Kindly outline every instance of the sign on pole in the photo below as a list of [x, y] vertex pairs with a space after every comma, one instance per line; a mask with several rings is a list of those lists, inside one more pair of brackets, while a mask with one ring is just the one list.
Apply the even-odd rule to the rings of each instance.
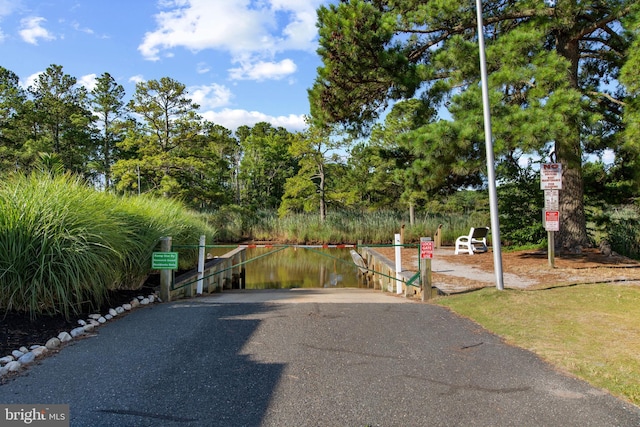
[[559, 211], [545, 211], [545, 229], [548, 231], [559, 231]]
[[153, 252], [152, 257], [152, 269], [157, 270], [178, 270], [178, 252]]
[[559, 211], [559, 190], [544, 190], [544, 209], [547, 211]]
[[423, 259], [433, 259], [434, 243], [433, 241], [421, 240], [420, 243], [420, 258]]
[[541, 165], [540, 174], [541, 172], [541, 190], [558, 190], [562, 189], [562, 164], [558, 163], [547, 163]]

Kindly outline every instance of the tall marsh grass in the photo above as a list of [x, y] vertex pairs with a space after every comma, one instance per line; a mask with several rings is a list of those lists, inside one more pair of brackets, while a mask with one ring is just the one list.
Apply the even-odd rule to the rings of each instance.
[[[231, 240], [251, 239], [261, 241], [277, 241], [289, 243], [328, 243], [355, 243], [359, 240], [371, 244], [388, 244], [393, 242], [394, 234], [399, 233], [404, 224], [404, 239], [406, 243], [418, 242], [420, 237], [433, 237], [439, 225], [443, 225], [441, 232], [443, 244], [453, 245], [457, 237], [468, 233], [470, 227], [489, 226], [488, 214], [457, 214], [443, 215], [429, 214], [417, 215], [415, 225], [410, 225], [408, 216], [401, 212], [389, 211], [365, 212], [331, 212], [324, 223], [320, 221], [318, 215], [307, 213], [292, 214], [279, 218], [276, 212], [263, 211], [251, 215], [249, 218], [245, 217], [243, 230], [236, 228], [234, 233], [229, 230], [221, 230], [219, 235], [227, 236]], [[225, 211], [224, 215], [228, 224], [236, 224], [241, 221], [229, 217], [229, 211]], [[221, 221], [213, 220], [224, 226]]]
[[[28, 312], [34, 317], [40, 314], [63, 314], [68, 317], [85, 309], [99, 307], [111, 289], [140, 287], [151, 269], [150, 257], [161, 237], [167, 236], [197, 244], [199, 234], [213, 236], [213, 232], [197, 215], [190, 212], [177, 202], [147, 198], [122, 198], [87, 187], [80, 179], [67, 175], [13, 175], [0, 184], [0, 310]], [[197, 256], [194, 250], [184, 253], [181, 262], [188, 264]]]

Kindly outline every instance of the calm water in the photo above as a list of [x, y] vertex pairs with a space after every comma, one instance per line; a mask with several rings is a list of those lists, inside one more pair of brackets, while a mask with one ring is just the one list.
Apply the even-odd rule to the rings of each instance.
[[[349, 248], [299, 248], [289, 247], [284, 249], [277, 247], [273, 248], [247, 248], [246, 279], [246, 289], [253, 289], [316, 288], [327, 287], [359, 287], [357, 269], [351, 257]], [[223, 254], [230, 249], [215, 248], [210, 251], [213, 256]]]

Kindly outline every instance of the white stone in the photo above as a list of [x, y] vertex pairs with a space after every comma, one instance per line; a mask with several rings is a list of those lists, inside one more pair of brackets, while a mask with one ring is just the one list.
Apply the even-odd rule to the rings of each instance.
[[96, 320], [100, 318], [102, 316], [99, 314], [97, 314], [93, 313], [95, 314], [91, 314], [88, 316], [90, 319], [94, 319]]
[[103, 317], [107, 320], [110, 320], [114, 317], [110, 314], [107, 314]]
[[23, 346], [19, 348], [19, 352], [20, 350], [22, 353], [26, 353], [25, 354], [29, 352], [29, 348], [28, 350], [25, 346]]
[[76, 322], [81, 326], [84, 326], [88, 323], [84, 320], [80, 319]]
[[113, 317], [117, 316], [118, 313], [117, 312], [114, 308], [110, 308], [109, 310], [109, 314]]
[[12, 353], [11, 353], [14, 358], [17, 359], [24, 355], [27, 352], [23, 352], [19, 350], [13, 350]]
[[1, 358], [0, 359], [0, 365], [4, 365], [14, 360], [15, 360], [13, 356], [9, 355]]
[[125, 311], [130, 311], [132, 308], [131, 304], [123, 304], [122, 307]]
[[36, 355], [32, 352], [28, 352], [22, 356], [18, 359], [18, 363], [19, 362], [23, 365], [29, 364], [35, 361]]
[[62, 342], [67, 342], [72, 340], [72, 339], [71, 335], [67, 332], [62, 332], [58, 335], [58, 339]]
[[20, 362], [16, 361], [11, 361], [13, 362], [9, 362], [5, 367], [9, 372], [14, 372], [18, 371], [21, 367], [22, 366]]
[[137, 299], [140, 301], [144, 299], [146, 297], [142, 296], [138, 296]]
[[10, 371], [5, 367], [0, 367], [0, 377], [1, 377], [7, 374]]
[[79, 327], [71, 330], [70, 333], [71, 337], [75, 338], [85, 334], [84, 328], [83, 327]]
[[34, 345], [33, 345], [29, 347], [29, 350], [32, 350], [36, 348], [41, 347], [41, 345], [36, 345], [38, 344]]
[[45, 345], [48, 349], [52, 350], [57, 348], [60, 347], [61, 343], [61, 341], [59, 338], [55, 337], [54, 337], [50, 339], [49, 339]]
[[148, 298], [145, 298], [140, 301], [141, 306], [142, 305], [148, 305], [150, 302]]
[[101, 324], [102, 324], [106, 323], [107, 319], [104, 318], [106, 317], [101, 317], [98, 319], [96, 320]]
[[39, 346], [41, 347], [36, 348], [31, 351], [35, 356], [35, 357], [39, 357], [48, 352], [48, 348], [44, 346]]
[[90, 324], [94, 326], [98, 326], [101, 324], [96, 320], [94, 319], [90, 319], [89, 321], [89, 325]]
[[133, 309], [134, 308], [140, 305], [139, 301], [136, 299], [135, 299], [131, 301], [131, 305]]
[[93, 324], [90, 324], [83, 326], [83, 330], [86, 332], [90, 332], [94, 330], [95, 326]]
[[154, 295], [150, 295], [147, 297], [150, 303], [153, 303], [155, 301], [155, 297]]
[[125, 310], [122, 306], [119, 306], [115, 308], [116, 313], [118, 314], [122, 314]]

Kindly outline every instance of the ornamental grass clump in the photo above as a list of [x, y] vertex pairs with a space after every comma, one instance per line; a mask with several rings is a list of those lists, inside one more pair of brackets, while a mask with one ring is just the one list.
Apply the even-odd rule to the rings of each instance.
[[[34, 317], [40, 314], [62, 314], [68, 317], [84, 310], [98, 308], [105, 300], [108, 290], [124, 288], [133, 289], [141, 287], [151, 270], [151, 255], [162, 236], [173, 236], [174, 242], [182, 241], [197, 245], [200, 234], [212, 236], [213, 232], [197, 215], [188, 211], [178, 202], [145, 198], [123, 198], [90, 188], [81, 179], [66, 175], [34, 174], [29, 176], [15, 175], [0, 183], [0, 310], [28, 312]], [[188, 249], [180, 253], [181, 265], [193, 264], [198, 249]]]
[[31, 175], [27, 176], [14, 176], [0, 185], [0, 287], [0, 305], [1, 309], [29, 312], [33, 315], [61, 313], [68, 317], [72, 312], [77, 312], [85, 305], [99, 305], [104, 300], [108, 286], [117, 280], [119, 272], [112, 267], [120, 263], [122, 255], [120, 250], [122, 225], [109, 216], [109, 201], [107, 197], [84, 186], [79, 180], [66, 176]]

